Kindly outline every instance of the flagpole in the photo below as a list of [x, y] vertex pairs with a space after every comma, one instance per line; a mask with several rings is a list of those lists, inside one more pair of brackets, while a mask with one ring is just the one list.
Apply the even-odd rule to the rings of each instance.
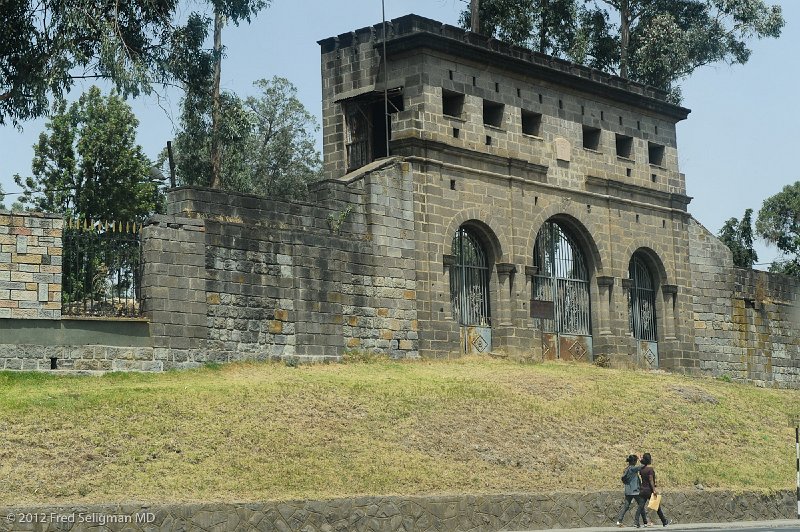
[[383, 45], [384, 73], [384, 114], [385, 128], [386, 150], [386, 157], [388, 158], [390, 154], [389, 147], [389, 125], [390, 117], [388, 109], [388, 59], [386, 49], [387, 32], [385, 10], [385, 0], [381, 0], [382, 5]]

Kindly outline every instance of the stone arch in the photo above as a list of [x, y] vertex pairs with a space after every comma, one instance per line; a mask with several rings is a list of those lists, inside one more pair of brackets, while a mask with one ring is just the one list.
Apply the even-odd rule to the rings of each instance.
[[[623, 279], [629, 279], [629, 267], [635, 256], [639, 258], [652, 277], [655, 300], [656, 341], [661, 342], [668, 338], [674, 338], [674, 315], [672, 299], [674, 295], [665, 292], [664, 287], [670, 278], [669, 274], [661, 257], [664, 256], [663, 251], [651, 243], [646, 244], [633, 242], [626, 250], [627, 261], [624, 266]], [[629, 306], [628, 312], [630, 321], [632, 310]], [[630, 294], [627, 288], [626, 294], [629, 299]], [[629, 326], [629, 334], [633, 333]]]
[[636, 253], [640, 255], [656, 278], [653, 280], [659, 285], [670, 284], [668, 281], [674, 277], [674, 271], [671, 277], [661, 257], [666, 256], [663, 250], [656, 244], [649, 242], [634, 241], [627, 247], [623, 256], [627, 259], [623, 265], [623, 271], [622, 278], [626, 278], [630, 261]]
[[573, 235], [586, 257], [590, 259], [588, 266], [593, 276], [602, 274], [604, 266], [603, 258], [605, 251], [597, 242], [581, 219], [582, 215], [581, 210], [575, 203], [554, 205], [544, 208], [537, 213], [527, 238], [525, 252], [525, 257], [532, 257], [534, 247], [538, 233], [546, 221], [558, 222]]
[[509, 240], [505, 232], [505, 226], [494, 216], [486, 210], [477, 208], [469, 208], [461, 211], [451, 218], [446, 230], [442, 236], [441, 244], [444, 254], [450, 254], [453, 236], [460, 227], [466, 226], [475, 232], [489, 252], [491, 264], [504, 261], [504, 254], [511, 249]]

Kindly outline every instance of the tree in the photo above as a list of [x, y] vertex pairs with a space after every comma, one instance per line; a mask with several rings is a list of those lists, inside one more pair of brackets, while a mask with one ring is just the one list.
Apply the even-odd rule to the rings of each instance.
[[[261, 79], [253, 84], [261, 91], [258, 97], [250, 96], [244, 100], [233, 94], [222, 92], [220, 110], [221, 186], [226, 189], [272, 197], [289, 198], [301, 198], [307, 194], [307, 184], [321, 177], [321, 157], [315, 146], [314, 132], [318, 129], [313, 117], [296, 97], [296, 89], [287, 79], [275, 77], [270, 80]], [[182, 103], [181, 129], [174, 142], [177, 178], [181, 184], [207, 186], [211, 181], [211, 102], [207, 95], [187, 94]]]
[[[214, 52], [203, 47], [212, 19], [197, 12], [191, 12], [183, 23], [176, 23], [179, 13], [179, 0], [130, 0], [123, 2], [110, 2], [106, 0], [90, 0], [65, 2], [61, 0], [10, 0], [0, 3], [0, 18], [4, 35], [0, 42], [0, 124], [11, 123], [17, 126], [22, 121], [44, 115], [49, 111], [48, 101], [53, 97], [58, 98], [71, 88], [77, 78], [107, 78], [114, 82], [118, 92], [124, 96], [150, 93], [155, 85], [174, 82], [192, 85], [209, 77], [213, 66]], [[218, 14], [237, 24], [243, 20], [248, 21], [267, 4], [267, 0], [207, 0]]]
[[750, 269], [758, 259], [757, 254], [753, 247], [752, 212], [754, 210], [747, 208], [741, 221], [735, 218], [728, 219], [718, 234], [720, 240], [728, 246], [732, 250], [734, 266]]
[[141, 220], [161, 207], [162, 197], [157, 184], [151, 180], [152, 164], [134, 141], [138, 121], [128, 105], [115, 92], [104, 98], [97, 87], [92, 87], [68, 108], [65, 102], [60, 102], [34, 148], [33, 176], [24, 178], [16, 174], [15, 181], [23, 190], [20, 200], [23, 204], [41, 211], [82, 217], [97, 220]]
[[784, 24], [780, 6], [768, 6], [764, 0], [529, 0], [519, 3], [506, 0], [481, 0], [481, 24], [485, 32], [521, 45], [528, 45], [539, 38], [538, 50], [594, 67], [642, 83], [668, 91], [672, 100], [677, 102], [681, 99], [677, 82], [704, 65], [721, 62], [731, 65], [747, 63], [751, 52], [746, 42], [753, 38], [778, 37]]
[[778, 272], [800, 277], [800, 181], [793, 184], [785, 186], [782, 191], [766, 199], [763, 204], [756, 221], [756, 232], [770, 244], [774, 245], [784, 254], [785, 260], [775, 261], [770, 267], [770, 271]]

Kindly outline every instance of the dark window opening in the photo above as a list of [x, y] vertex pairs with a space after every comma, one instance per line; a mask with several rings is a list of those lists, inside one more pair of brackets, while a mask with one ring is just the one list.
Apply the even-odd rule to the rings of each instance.
[[450, 190], [456, 190], [456, 181], [454, 180], [450, 180]]
[[616, 152], [617, 156], [629, 159], [632, 159], [633, 147], [633, 137], [617, 134], [616, 135]]
[[459, 138], [460, 134], [460, 130], [457, 128], [453, 128], [452, 133], [453, 137], [455, 138]]
[[443, 114], [449, 116], [458, 118], [462, 117], [465, 98], [463, 94], [445, 90], [442, 90], [442, 98]]
[[523, 110], [521, 111], [522, 125], [522, 130], [524, 134], [535, 136], [541, 136], [541, 129], [542, 115], [538, 113]]
[[486, 136], [485, 143], [487, 146], [491, 146], [492, 144], [492, 137], [490, 136]]
[[583, 147], [590, 150], [599, 151], [600, 145], [600, 141], [601, 131], [600, 129], [587, 126], [583, 126]]
[[[388, 113], [390, 115], [403, 110], [404, 103], [402, 95], [395, 91], [389, 95], [389, 101], [385, 103], [382, 94], [373, 93], [366, 97], [347, 103], [345, 113], [347, 128], [346, 146], [348, 171], [352, 171], [380, 158], [387, 156], [387, 124], [386, 107], [388, 102]], [[388, 125], [389, 142], [391, 139], [391, 121]]]
[[485, 125], [500, 128], [503, 124], [504, 104], [483, 100], [483, 121]]
[[651, 165], [659, 166], [663, 166], [664, 158], [664, 153], [665, 147], [662, 145], [652, 143], [648, 143], [648, 160]]
[[500, 88], [499, 83], [496, 82], [495, 85], [495, 91], [498, 92], [500, 91]]
[[50, 368], [51, 370], [55, 370], [58, 369], [57, 365], [57, 361], [58, 361], [57, 357], [51, 357], [50, 360]]
[[449, 72], [449, 80], [453, 81], [453, 71], [451, 70], [447, 71]]

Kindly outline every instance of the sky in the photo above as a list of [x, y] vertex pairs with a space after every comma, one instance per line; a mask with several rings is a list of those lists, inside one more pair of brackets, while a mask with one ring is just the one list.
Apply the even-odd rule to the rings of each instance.
[[[694, 198], [688, 209], [700, 223], [716, 234], [729, 217], [741, 218], [746, 208], [758, 209], [764, 200], [800, 178], [796, 150], [800, 151], [800, 113], [795, 105], [795, 91], [800, 82], [800, 0], [767, 0], [782, 6], [786, 23], [781, 38], [751, 41], [752, 57], [746, 65], [703, 67], [682, 83], [684, 106], [693, 110], [687, 120], [679, 123], [677, 132], [680, 170], [686, 175], [687, 193]], [[250, 25], [227, 26], [222, 34], [227, 53], [222, 65], [222, 88], [245, 96], [256, 93], [251, 84], [258, 79], [281, 75], [297, 86], [299, 100], [319, 119], [321, 112], [321, 84], [318, 40], [381, 22], [381, 0], [273, 0], [271, 7], [261, 12]], [[174, 135], [179, 115], [180, 92], [173, 91], [129, 101], [140, 122], [137, 140], [153, 160]], [[34, 144], [44, 127], [45, 119], [26, 122], [22, 133], [10, 126], [0, 126], [0, 183], [7, 194], [20, 191], [12, 179], [13, 174], [30, 175]], [[413, 13], [455, 25], [466, 3], [461, 0], [385, 0], [386, 19]], [[759, 242], [756, 248], [763, 270], [779, 253]], [[69, 96], [76, 99], [88, 85], [76, 85]], [[12, 194], [4, 199], [7, 208], [17, 196]]]

